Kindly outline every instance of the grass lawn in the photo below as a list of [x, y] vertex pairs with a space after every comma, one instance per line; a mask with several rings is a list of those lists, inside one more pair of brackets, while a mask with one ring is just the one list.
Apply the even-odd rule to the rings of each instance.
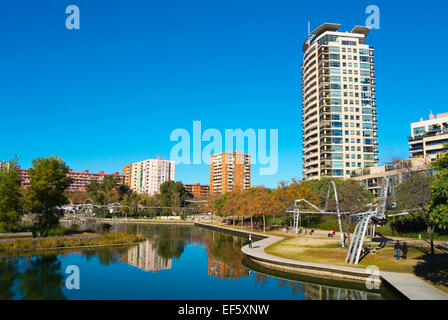
[[109, 233], [107, 234], [98, 235], [92, 234], [87, 234], [76, 236], [45, 237], [20, 240], [15, 239], [10, 241], [4, 241], [0, 243], [0, 252], [3, 253], [7, 252], [28, 251], [50, 249], [58, 249], [74, 247], [86, 247], [101, 246], [137, 243], [146, 239], [142, 236], [131, 235], [126, 233]]
[[[315, 235], [311, 236], [303, 236], [286, 239], [270, 246], [265, 249], [267, 253], [278, 256], [296, 260], [328, 264], [364, 268], [371, 265], [377, 265], [382, 271], [401, 272], [412, 273], [424, 280], [444, 291], [448, 293], [448, 254], [436, 250], [436, 255], [432, 258], [429, 253], [429, 245], [423, 240], [407, 240], [409, 250], [406, 260], [397, 260], [394, 248], [393, 249], [394, 241], [390, 241], [384, 248], [378, 249], [375, 254], [371, 253], [364, 256], [358, 265], [350, 265], [344, 263], [347, 252], [347, 249], [341, 248], [338, 243], [339, 239]], [[372, 241], [372, 239], [367, 239], [364, 244], [374, 247], [378, 247], [378, 241]]]
[[[376, 254], [371, 253], [362, 258], [358, 265], [348, 264], [344, 263], [347, 252], [347, 248], [340, 248], [340, 237], [329, 238], [325, 235], [319, 234], [296, 236], [290, 233], [284, 233], [280, 231], [268, 231], [264, 234], [280, 236], [286, 238], [266, 248], [264, 252], [274, 255], [295, 260], [327, 264], [364, 268], [370, 265], [376, 265], [383, 271], [400, 272], [411, 273], [432, 285], [448, 293], [448, 254], [436, 249], [436, 253], [435, 257], [430, 257], [430, 249], [428, 241], [410, 238], [388, 237], [388, 241], [385, 247], [377, 250]], [[406, 260], [397, 260], [395, 252], [393, 248], [396, 240], [405, 241], [408, 243], [408, 252]], [[369, 238], [364, 241], [364, 246], [379, 247], [378, 238], [372, 240]], [[212, 224], [233, 229], [233, 225], [229, 225], [216, 222]], [[243, 227], [236, 225], [234, 229], [237, 230], [252, 231], [247, 227]], [[264, 233], [259, 230], [252, 230], [253, 232]], [[440, 241], [435, 241], [436, 244]]]

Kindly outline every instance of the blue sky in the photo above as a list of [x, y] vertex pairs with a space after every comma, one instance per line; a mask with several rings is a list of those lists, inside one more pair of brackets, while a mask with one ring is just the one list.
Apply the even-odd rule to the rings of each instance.
[[[168, 139], [174, 129], [183, 128], [191, 132], [194, 120], [202, 121], [202, 129], [279, 129], [279, 170], [275, 176], [259, 176], [257, 166], [253, 167], [252, 184], [274, 187], [278, 181], [301, 176], [301, 116], [300, 71], [303, 41], [307, 35], [307, 20], [311, 21], [312, 30], [324, 22], [342, 23], [341, 31], [351, 30], [354, 25], [365, 25], [367, 5], [374, 4], [380, 8], [380, 30], [373, 30], [368, 37], [368, 44], [375, 46], [380, 162], [408, 156], [407, 136], [410, 132], [410, 122], [428, 117], [430, 109], [435, 113], [448, 111], [443, 99], [447, 72], [447, 38], [444, 28], [448, 5], [442, 1], [323, 1], [315, 2], [294, 0], [262, 1], [242, 0], [144, 1], [63, 0], [19, 1], [1, 1], [0, 6], [0, 89], [1, 127], [0, 160], [9, 160], [17, 154], [21, 167], [28, 168], [34, 158], [54, 155], [62, 157], [73, 170], [120, 172], [123, 165], [157, 156], [169, 157], [171, 148], [176, 144]], [[178, 165], [176, 169], [176, 181], [209, 183], [209, 169], [207, 165]], [[65, 8], [71, 4], [79, 5], [81, 13], [81, 30], [68, 30], [65, 26]]]

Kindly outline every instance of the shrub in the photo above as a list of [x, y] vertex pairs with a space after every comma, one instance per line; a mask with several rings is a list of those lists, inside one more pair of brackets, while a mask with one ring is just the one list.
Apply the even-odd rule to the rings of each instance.
[[70, 231], [79, 231], [80, 227], [78, 224], [73, 224], [67, 229]]
[[68, 229], [62, 226], [58, 226], [58, 227], [53, 228], [44, 233], [45, 236], [64, 236], [66, 234]]

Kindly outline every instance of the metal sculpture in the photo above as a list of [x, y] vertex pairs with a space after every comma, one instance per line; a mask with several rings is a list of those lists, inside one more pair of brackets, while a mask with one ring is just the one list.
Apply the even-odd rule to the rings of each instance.
[[349, 249], [344, 263], [351, 263], [358, 264], [364, 241], [368, 227], [369, 223], [372, 221], [374, 225], [383, 225], [387, 223], [386, 208], [387, 200], [389, 189], [390, 178], [388, 177], [383, 179], [382, 189], [380, 189], [379, 200], [377, 208], [375, 211], [369, 211], [361, 213], [351, 215], [351, 219], [359, 219], [354, 231], [352, 240], [350, 243]]
[[[338, 220], [339, 229], [341, 236], [341, 244], [344, 248], [344, 237], [342, 229], [341, 216], [349, 213], [340, 212], [339, 203], [336, 185], [334, 181], [330, 181], [330, 184], [328, 190], [324, 209], [321, 209], [304, 199], [296, 200], [294, 202], [294, 206], [287, 208], [285, 212], [293, 213], [293, 217], [295, 233], [296, 235], [298, 232], [299, 222], [301, 218], [301, 214], [317, 214], [336, 215]], [[336, 212], [331, 212], [327, 211], [328, 209], [331, 192], [331, 189], [333, 189], [335, 200]], [[301, 210], [301, 205], [303, 203], [313, 208], [318, 211]]]
[[[344, 216], [348, 217], [350, 221], [358, 221], [351, 240], [345, 261], [345, 263], [358, 264], [361, 254], [365, 237], [367, 233], [369, 225], [383, 225], [387, 223], [388, 216], [389, 217], [405, 215], [416, 209], [408, 210], [394, 214], [386, 215], [386, 208], [390, 184], [390, 177], [383, 178], [382, 186], [379, 193], [379, 199], [378, 204], [375, 210], [371, 209], [364, 212], [357, 213], [341, 212], [339, 208], [339, 201], [336, 186], [333, 180], [331, 181], [328, 192], [324, 209], [321, 209], [304, 199], [296, 200], [294, 202], [294, 206], [287, 208], [286, 212], [294, 214], [294, 223], [295, 233], [297, 234], [301, 214], [314, 214], [335, 215], [338, 219], [342, 247], [344, 247], [344, 235], [342, 231], [341, 217]], [[331, 189], [333, 189], [335, 201], [336, 211], [328, 211], [328, 207], [331, 193]], [[313, 209], [302, 209], [300, 205], [305, 204]], [[370, 208], [372, 208], [373, 204], [369, 204]]]

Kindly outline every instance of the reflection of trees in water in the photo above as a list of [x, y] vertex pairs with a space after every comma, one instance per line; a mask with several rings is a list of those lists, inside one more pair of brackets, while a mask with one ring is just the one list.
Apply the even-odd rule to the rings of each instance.
[[183, 252], [186, 245], [183, 234], [176, 228], [162, 228], [159, 230], [158, 245], [158, 255], [163, 258], [167, 259], [174, 258], [180, 258]]
[[59, 299], [66, 299], [61, 290], [64, 284], [64, 276], [61, 271], [61, 263], [55, 255], [43, 255], [45, 256], [40, 256], [28, 258], [26, 270], [19, 277], [19, 287], [20, 291], [23, 295], [23, 299], [48, 299], [52, 300]]
[[108, 266], [112, 263], [116, 263], [118, 260], [117, 251], [119, 250], [105, 247], [104, 248], [100, 248], [93, 250], [88, 250], [82, 251], [82, 255], [88, 260], [89, 260], [93, 257], [97, 257], [98, 258], [98, 262], [104, 266]]
[[324, 285], [309, 283], [304, 283], [293, 281], [289, 281], [282, 279], [278, 279], [278, 285], [283, 288], [287, 287], [291, 289], [294, 295], [300, 294], [304, 294], [304, 298], [307, 300], [374, 300], [382, 298], [379, 294], [371, 293], [357, 290], [325, 286]]
[[93, 249], [85, 250], [82, 251], [82, 255], [87, 259], [85, 260], [89, 260], [93, 257], [97, 257], [98, 261], [101, 265], [107, 266], [111, 264], [116, 263], [118, 260], [118, 249], [116, 249], [104, 247], [104, 248]]
[[302, 284], [298, 282], [293, 281], [289, 281], [282, 279], [277, 279], [278, 281], [278, 286], [281, 288], [285, 288], [287, 287], [291, 289], [293, 295], [301, 294], [304, 293], [305, 289], [305, 286]]
[[[142, 235], [151, 240], [154, 240], [158, 256], [165, 259], [180, 258], [183, 253], [187, 243], [199, 244], [207, 247], [209, 274], [221, 278], [238, 278], [242, 276], [247, 276], [246, 269], [242, 266], [241, 262], [245, 255], [241, 251], [244, 240], [240, 237], [224, 234], [206, 229], [189, 226], [168, 225], [156, 224], [113, 224], [110, 232], [125, 232], [135, 234]], [[111, 258], [107, 255], [107, 251], [102, 251], [103, 256], [100, 260], [106, 264], [115, 262], [117, 257]], [[100, 232], [102, 229], [101, 224], [91, 224], [89, 228]], [[87, 259], [101, 251], [89, 252], [88, 250], [85, 254]], [[122, 252], [120, 260], [125, 261], [130, 260], [123, 258], [127, 255]], [[131, 251], [131, 248], [126, 249]]]
[[378, 292], [374, 292], [364, 291], [361, 283], [358, 288], [342, 288], [338, 286], [338, 284], [329, 280], [328, 281], [322, 279], [313, 281], [313, 278], [299, 275], [290, 274], [292, 280], [288, 279], [288, 273], [284, 273], [280, 271], [271, 270], [258, 264], [247, 258], [243, 261], [245, 266], [253, 271], [251, 273], [254, 279], [255, 285], [260, 285], [261, 288], [269, 278], [276, 282], [279, 288], [285, 289], [289, 291], [294, 295], [303, 295], [303, 298], [307, 300], [375, 300], [382, 299], [382, 295]]
[[224, 234], [205, 229], [188, 226], [164, 225], [138, 225], [136, 233], [156, 241], [158, 254], [160, 257], [168, 259], [173, 258], [179, 258], [183, 253], [187, 243], [199, 244], [207, 247], [207, 252], [209, 259], [209, 274], [215, 276], [223, 278], [238, 278], [246, 275], [245, 270], [241, 263], [244, 256], [240, 249], [243, 243], [243, 239], [238, 237]]
[[216, 232], [207, 232], [203, 237], [207, 247], [209, 262], [208, 270], [209, 275], [221, 278], [233, 278], [231, 279], [239, 278], [243, 276], [247, 276], [247, 272], [241, 263], [242, 259], [244, 258], [244, 254], [241, 252], [242, 240], [241, 238]]
[[266, 282], [266, 281], [269, 277], [263, 274], [255, 273], [254, 275], [255, 283], [260, 285], [261, 287], [265, 287], [264, 286]]
[[19, 275], [17, 263], [18, 263], [18, 258], [2, 258], [0, 261], [0, 300], [8, 300], [14, 298], [15, 294], [13, 290], [13, 285], [15, 280]]

